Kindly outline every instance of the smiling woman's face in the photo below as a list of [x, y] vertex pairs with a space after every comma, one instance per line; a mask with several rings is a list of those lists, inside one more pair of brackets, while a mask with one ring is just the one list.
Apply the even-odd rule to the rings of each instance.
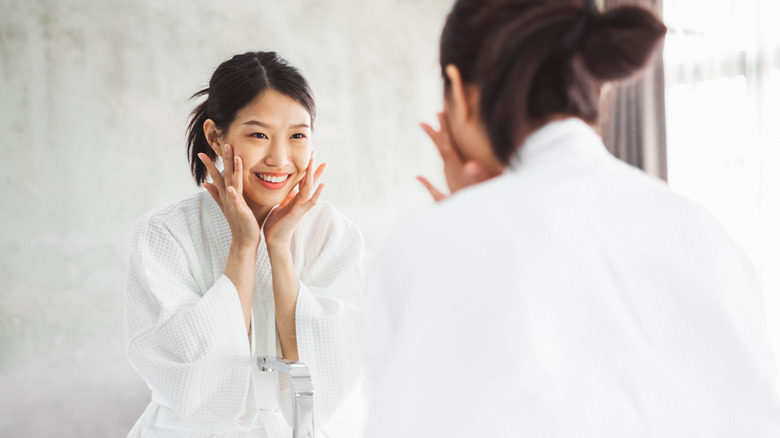
[[228, 129], [219, 139], [219, 143], [223, 148], [225, 144], [233, 146], [235, 156], [240, 156], [243, 162], [243, 194], [248, 205], [257, 214], [281, 203], [304, 175], [311, 154], [311, 118], [305, 107], [290, 97], [270, 88], [263, 92], [238, 112]]

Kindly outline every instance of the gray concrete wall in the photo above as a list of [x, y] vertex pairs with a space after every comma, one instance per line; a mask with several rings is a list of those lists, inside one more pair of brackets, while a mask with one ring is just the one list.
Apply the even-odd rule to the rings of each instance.
[[441, 99], [436, 43], [450, 0], [207, 1], [203, 0], [0, 0], [0, 182], [0, 436], [124, 436], [149, 400], [149, 390], [126, 362], [123, 334], [123, 291], [130, 225], [141, 213], [197, 191], [188, 173], [184, 145], [185, 120], [193, 105], [187, 98], [207, 82], [215, 66], [234, 54], [250, 50], [277, 50], [303, 70], [315, 90], [319, 109], [314, 142], [320, 159], [329, 162], [326, 197], [363, 228], [370, 256], [396, 218], [431, 201], [413, 176], [423, 173], [442, 183], [437, 152], [416, 124], [421, 120], [433, 121]]

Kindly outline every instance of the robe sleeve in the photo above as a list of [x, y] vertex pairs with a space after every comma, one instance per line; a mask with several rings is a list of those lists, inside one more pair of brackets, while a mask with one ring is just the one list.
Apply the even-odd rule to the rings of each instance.
[[304, 244], [306, 248], [303, 266], [298, 268], [300, 285], [295, 315], [299, 360], [306, 364], [310, 370], [315, 393], [315, 427], [320, 430], [327, 425], [338, 410], [356, 389], [361, 381], [363, 368], [359, 334], [359, 306], [364, 285], [364, 276], [362, 268], [363, 240], [356, 226], [347, 220], [328, 204], [307, 236]]
[[126, 290], [127, 351], [130, 363], [150, 387], [154, 401], [169, 408], [191, 427], [206, 432], [249, 429], [258, 415], [252, 383], [251, 360], [253, 349], [246, 332], [243, 315], [237, 292], [230, 279], [223, 275], [210, 285], [199, 284], [193, 272], [200, 268], [193, 258], [195, 252], [186, 236], [176, 235], [163, 223], [154, 216], [144, 216], [136, 224], [133, 232]]

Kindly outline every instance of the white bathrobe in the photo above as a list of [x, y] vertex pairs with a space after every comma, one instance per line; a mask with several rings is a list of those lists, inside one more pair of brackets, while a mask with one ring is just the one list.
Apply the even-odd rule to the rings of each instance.
[[[256, 355], [282, 356], [276, 332], [271, 270], [265, 243], [261, 242], [258, 252], [252, 313], [252, 333], [248, 338], [237, 292], [231, 281], [223, 274], [231, 242], [231, 232], [223, 213], [207, 192], [203, 191], [194, 196], [141, 217], [134, 226], [126, 292], [127, 349], [130, 362], [152, 390], [152, 400], [130, 433], [130, 437], [204, 437], [208, 436], [291, 437], [288, 398], [280, 397], [280, 379], [277, 374], [257, 371]], [[362, 376], [358, 334], [359, 320], [358, 308], [363, 285], [362, 269], [363, 243], [359, 231], [329, 203], [322, 201], [303, 218], [292, 239], [292, 254], [300, 285], [295, 316], [299, 359], [309, 367], [315, 391], [315, 425], [323, 436], [339, 436], [338, 428], [331, 420], [342, 404], [355, 390]]]
[[753, 267], [718, 222], [700, 206], [670, 191], [666, 185], [613, 158], [590, 127], [576, 118], [547, 124], [525, 141], [505, 175], [465, 190], [409, 219], [394, 232], [370, 271], [364, 305], [369, 401], [368, 437], [490, 437], [601, 438], [780, 437], [780, 410], [774, 388], [774, 370], [765, 330], [761, 296]]

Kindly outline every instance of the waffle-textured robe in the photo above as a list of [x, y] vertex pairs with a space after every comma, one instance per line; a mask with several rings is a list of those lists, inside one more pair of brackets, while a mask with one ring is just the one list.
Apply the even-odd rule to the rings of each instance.
[[[222, 211], [205, 190], [189, 198], [142, 216], [133, 228], [126, 292], [127, 351], [130, 362], [152, 390], [152, 400], [130, 433], [131, 437], [203, 437], [207, 436], [290, 437], [288, 397], [280, 396], [280, 377], [274, 373], [258, 371], [255, 357], [261, 355], [281, 356], [276, 330], [271, 271], [265, 243], [259, 244], [252, 309], [252, 333], [248, 338], [237, 292], [231, 281], [223, 274], [231, 242], [231, 232]], [[363, 285], [362, 263], [363, 245], [359, 230], [329, 203], [321, 202], [304, 216], [292, 239], [292, 254], [300, 285], [295, 316], [299, 357], [310, 369], [315, 390], [315, 426], [325, 436], [339, 436], [338, 427], [330, 421], [342, 404], [356, 389], [362, 373], [358, 333], [359, 321], [358, 308]]]
[[668, 186], [613, 158], [590, 127], [576, 118], [547, 124], [527, 139], [504, 175], [465, 190], [415, 216], [397, 228], [371, 267], [363, 306], [368, 353], [367, 372], [370, 407], [366, 437], [444, 438], [475, 437], [617, 438], [634, 437], [683, 438], [780, 437], [780, 412], [774, 388], [774, 369], [765, 329], [762, 299], [753, 267], [720, 225], [706, 210], [669, 190]]

